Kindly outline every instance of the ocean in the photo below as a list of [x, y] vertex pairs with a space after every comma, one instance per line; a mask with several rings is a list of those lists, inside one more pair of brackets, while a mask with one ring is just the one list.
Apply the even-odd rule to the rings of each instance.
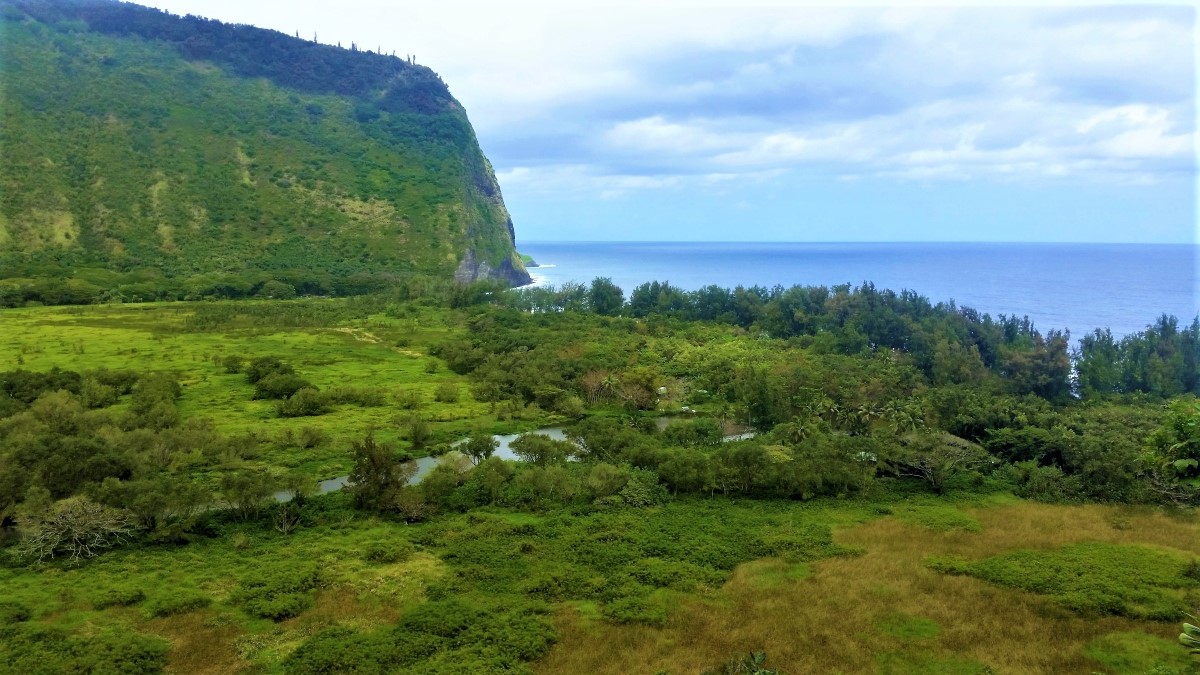
[[542, 266], [529, 269], [538, 285], [560, 285], [566, 282], [590, 283], [594, 277], [607, 276], [628, 293], [636, 286], [652, 280], [665, 281], [689, 291], [712, 284], [724, 287], [859, 284], [870, 280], [878, 289], [913, 290], [935, 302], [950, 301], [993, 315], [1028, 316], [1039, 330], [1068, 329], [1076, 339], [1098, 327], [1108, 327], [1117, 337], [1140, 331], [1164, 313], [1176, 315], [1183, 326], [1200, 314], [1197, 268], [1200, 245], [950, 243], [812, 243], [548, 242], [519, 242], [519, 249]]

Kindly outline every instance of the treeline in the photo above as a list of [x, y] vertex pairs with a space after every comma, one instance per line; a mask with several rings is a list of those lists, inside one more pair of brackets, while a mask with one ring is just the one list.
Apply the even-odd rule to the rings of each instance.
[[79, 20], [91, 31], [114, 36], [133, 36], [170, 43], [187, 59], [215, 62], [247, 78], [266, 78], [278, 85], [311, 93], [331, 93], [369, 99], [374, 109], [397, 113], [413, 112], [426, 114], [443, 112], [453, 100], [444, 82], [430, 68], [410, 64], [406, 60], [352, 47], [344, 49], [248, 25], [230, 24], [193, 15], [180, 17], [161, 10], [112, 0], [97, 0], [93, 2], [55, 2], [43, 0], [16, 0], [5, 4], [6, 20], [20, 19], [22, 13], [63, 30], [77, 29]]
[[1188, 326], [1180, 327], [1177, 317], [1164, 315], [1143, 331], [1116, 340], [1108, 329], [1098, 329], [1082, 337], [1075, 353], [1079, 390], [1084, 397], [1140, 393], [1161, 396], [1175, 396], [1188, 393], [1200, 395], [1200, 316]]
[[[798, 338], [800, 344], [820, 351], [853, 354], [893, 350], [907, 355], [933, 385], [980, 381], [985, 371], [1005, 377], [1014, 393], [1030, 393], [1062, 403], [1073, 393], [1086, 397], [1138, 393], [1166, 397], [1187, 393], [1200, 394], [1200, 316], [1184, 329], [1175, 317], [1164, 315], [1144, 331], [1116, 340], [1108, 329], [1098, 329], [1082, 338], [1077, 349], [1070, 351], [1069, 334], [1052, 329], [1043, 334], [1025, 317], [1000, 315], [998, 319], [952, 302], [934, 304], [914, 291], [879, 290], [868, 281], [856, 288], [851, 285], [723, 288], [712, 285], [688, 292], [664, 282], [648, 282], [634, 289], [626, 302], [623, 290], [606, 278], [597, 278], [588, 286], [568, 283], [560, 287], [522, 288], [507, 292], [499, 302], [509, 307], [535, 313], [578, 312], [639, 318], [657, 317], [731, 324], [774, 338]], [[1079, 375], [1073, 379], [1072, 356]]]
[[502, 287], [489, 282], [473, 287], [457, 287], [453, 281], [418, 275], [401, 275], [363, 271], [345, 275], [334, 275], [322, 270], [284, 270], [253, 274], [208, 274], [186, 277], [171, 277], [146, 271], [128, 274], [108, 273], [100, 269], [90, 281], [57, 274], [50, 268], [50, 275], [0, 280], [0, 307], [19, 307], [43, 305], [88, 305], [100, 303], [150, 303], [154, 301], [191, 300], [242, 300], [251, 298], [285, 300], [312, 295], [319, 297], [351, 297], [385, 292], [400, 298], [431, 297], [447, 305], [469, 304]]

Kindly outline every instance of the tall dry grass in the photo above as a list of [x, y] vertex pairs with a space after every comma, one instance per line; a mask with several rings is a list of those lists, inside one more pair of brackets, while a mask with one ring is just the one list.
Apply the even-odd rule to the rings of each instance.
[[[957, 554], [973, 560], [1015, 548], [1052, 547], [1083, 541], [1158, 545], [1200, 554], [1200, 525], [1194, 516], [1173, 518], [1152, 510], [1098, 506], [1055, 506], [1020, 503], [971, 512], [983, 525], [982, 532], [936, 532], [888, 518], [836, 532], [838, 542], [863, 548], [863, 556], [813, 562], [809, 579], [789, 581], [776, 564], [760, 562], [740, 566], [725, 587], [708, 598], [685, 600], [664, 629], [609, 625], [566, 609], [559, 617], [560, 639], [550, 654], [536, 665], [538, 673], [695, 673], [719, 663], [735, 652], [765, 649], [771, 666], [791, 674], [877, 672], [889, 654], [896, 657], [887, 663], [915, 664], [908, 672], [946, 672], [955, 662], [974, 661], [1002, 673], [1093, 673], [1103, 668], [1081, 652], [1084, 645], [1098, 636], [1111, 631], [1138, 631], [1173, 639], [1175, 625], [1108, 617], [1090, 620], [1076, 616], [1041, 597], [966, 577], [947, 576], [924, 568], [923, 559], [932, 554]], [[907, 639], [892, 636], [880, 626], [897, 615], [933, 619], [942, 629], [935, 637]]]

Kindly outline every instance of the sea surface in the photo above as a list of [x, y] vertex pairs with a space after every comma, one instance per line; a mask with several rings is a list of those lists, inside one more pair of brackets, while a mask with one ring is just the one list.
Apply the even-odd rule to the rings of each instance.
[[656, 279], [690, 291], [711, 284], [726, 287], [854, 284], [872, 281], [878, 289], [913, 290], [935, 302], [951, 301], [993, 315], [1028, 316], [1039, 330], [1069, 329], [1075, 339], [1097, 327], [1108, 327], [1117, 337], [1140, 331], [1163, 313], [1176, 315], [1184, 326], [1200, 313], [1197, 267], [1200, 245], [948, 243], [813, 243], [519, 242], [519, 248], [542, 266], [530, 270], [538, 285], [560, 285], [566, 282], [590, 283], [594, 277], [609, 277], [628, 294], [636, 285]]

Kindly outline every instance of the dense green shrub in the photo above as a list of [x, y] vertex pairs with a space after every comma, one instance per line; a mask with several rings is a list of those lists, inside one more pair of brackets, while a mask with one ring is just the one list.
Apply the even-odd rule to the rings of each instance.
[[254, 358], [244, 369], [247, 381], [251, 384], [255, 384], [270, 375], [291, 375], [295, 373], [294, 368], [274, 355]]
[[302, 388], [289, 398], [276, 404], [277, 414], [281, 417], [293, 417], [318, 416], [327, 413], [331, 408], [329, 398], [324, 394], [313, 388]]
[[615, 623], [622, 624], [638, 623], [656, 626], [661, 626], [665, 625], [669, 617], [668, 605], [665, 599], [659, 596], [648, 596], [638, 594], [617, 599], [604, 605], [602, 612], [605, 617]]
[[230, 597], [231, 601], [253, 615], [278, 621], [295, 616], [311, 606], [314, 600], [315, 591], [321, 584], [321, 576], [318, 566], [301, 563], [290, 563], [278, 567], [253, 573], [242, 580]]
[[212, 602], [212, 598], [208, 595], [198, 591], [187, 589], [178, 589], [150, 597], [144, 605], [144, 610], [147, 616], [157, 618], [186, 613], [209, 606]]
[[0, 601], [0, 626], [27, 621], [31, 616], [30, 610], [24, 605], [14, 601], [7, 600], [5, 601]]
[[3, 666], [9, 673], [84, 673], [134, 675], [160, 673], [165, 666], [170, 645], [167, 641], [157, 636], [146, 635], [119, 628], [107, 628], [88, 635], [72, 634], [60, 629], [28, 623], [0, 627], [0, 653], [6, 658]]
[[255, 387], [254, 399], [258, 400], [265, 399], [285, 399], [292, 396], [302, 389], [313, 388], [312, 384], [303, 378], [294, 374], [272, 373], [257, 381]]
[[95, 609], [102, 609], [110, 607], [123, 607], [133, 605], [142, 602], [146, 597], [145, 593], [139, 588], [113, 587], [104, 590], [93, 596], [92, 604]]
[[971, 575], [1000, 585], [1009, 586], [1048, 596], [1072, 610], [1086, 614], [1109, 614], [1159, 620], [1172, 620], [1188, 609], [1184, 591], [1200, 589], [1200, 583], [1185, 576], [1186, 565], [1182, 555], [1140, 545], [1120, 545], [1094, 542], [1075, 544], [1052, 550], [1019, 550], [972, 562], [956, 559], [938, 558], [926, 562], [931, 568], [948, 573]]
[[363, 556], [366, 561], [381, 564], [390, 564], [404, 562], [411, 558], [414, 552], [413, 546], [406, 540], [393, 538], [368, 543], [364, 548]]

